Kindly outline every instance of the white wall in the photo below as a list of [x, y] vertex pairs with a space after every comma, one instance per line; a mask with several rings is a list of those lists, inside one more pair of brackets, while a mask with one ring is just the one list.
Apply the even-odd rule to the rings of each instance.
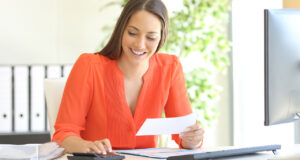
[[233, 145], [233, 117], [232, 119], [233, 114], [232, 109], [233, 109], [232, 102], [232, 97], [231, 74], [230, 66], [226, 74], [219, 74], [217, 77], [217, 83], [222, 87], [222, 91], [220, 94], [220, 99], [216, 105], [217, 105], [218, 113], [216, 124], [214, 132], [214, 141], [213, 146], [224, 146]]
[[282, 0], [232, 0], [232, 21], [233, 43], [233, 75], [234, 121], [234, 144], [237, 145], [262, 144], [270, 144], [274, 143], [289, 144], [294, 142], [294, 128], [292, 123], [288, 124], [272, 126], [268, 127], [264, 126], [264, 39], [263, 10], [266, 8], [282, 8]]
[[114, 24], [120, 13], [120, 9], [117, 7], [110, 7], [100, 12], [100, 8], [108, 1], [102, 0], [90, 0], [86, 1], [82, 0], [28, 0], [24, 1], [18, 0], [2, 0], [0, 4], [0, 64], [40, 64], [73, 63], [82, 52], [95, 52], [99, 45], [104, 35], [101, 28], [104, 24]]

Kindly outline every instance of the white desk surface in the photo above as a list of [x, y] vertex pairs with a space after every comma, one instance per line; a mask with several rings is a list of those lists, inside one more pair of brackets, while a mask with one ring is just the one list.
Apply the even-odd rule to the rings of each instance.
[[[286, 146], [282, 145], [282, 147], [279, 151], [278, 149], [278, 155], [275, 156], [272, 151], [265, 152], [261, 152], [253, 154], [246, 155], [240, 156], [231, 157], [215, 159], [213, 160], [300, 160], [300, 144], [296, 144], [298, 145], [288, 146]], [[128, 155], [125, 155], [125, 160], [160, 160], [162, 159], [157, 159], [144, 157]], [[67, 155], [62, 156], [64, 157], [59, 158], [59, 160], [67, 160]]]
[[[271, 158], [274, 158], [274, 156], [271, 152], [271, 154], [265, 153], [259, 153], [257, 154], [241, 156], [231, 157], [227, 158], [213, 159], [216, 160], [267, 160]], [[163, 159], [159, 159], [151, 158], [136, 156], [129, 155], [125, 155], [125, 160], [165, 160]], [[57, 160], [67, 160], [66, 154], [65, 156], [64, 156]]]

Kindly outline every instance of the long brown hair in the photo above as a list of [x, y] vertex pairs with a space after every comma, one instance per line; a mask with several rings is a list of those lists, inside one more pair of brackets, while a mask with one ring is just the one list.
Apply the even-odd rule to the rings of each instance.
[[162, 27], [161, 34], [161, 38], [157, 48], [155, 52], [157, 52], [163, 45], [165, 43], [168, 32], [169, 22], [167, 10], [165, 6], [161, 0], [129, 0], [129, 1], [125, 6], [118, 20], [111, 37], [107, 44], [106, 45], [101, 51], [96, 53], [96, 54], [100, 54], [110, 58], [111, 59], [116, 59], [120, 58], [122, 50], [122, 39], [124, 31], [126, 27], [131, 16], [138, 11], [143, 10], [147, 11], [155, 15], [160, 19]]

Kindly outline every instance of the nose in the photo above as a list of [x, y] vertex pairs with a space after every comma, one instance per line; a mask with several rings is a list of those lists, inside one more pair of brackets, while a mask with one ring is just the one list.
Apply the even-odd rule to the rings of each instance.
[[135, 44], [135, 48], [140, 50], [145, 49], [146, 46], [145, 43], [146, 42], [145, 39], [146, 38], [140, 37], [138, 39], [137, 37]]

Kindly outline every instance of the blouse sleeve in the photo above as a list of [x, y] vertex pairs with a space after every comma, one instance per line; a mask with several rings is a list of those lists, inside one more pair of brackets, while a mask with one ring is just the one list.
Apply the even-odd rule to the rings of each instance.
[[[166, 117], [175, 117], [188, 115], [188, 114], [192, 113], [191, 105], [189, 99], [186, 86], [185, 84], [185, 80], [183, 71], [182, 66], [177, 57], [175, 55], [174, 58], [174, 64], [173, 62], [171, 81], [168, 98], [165, 108], [165, 113]], [[176, 135], [172, 135], [172, 139], [181, 147], [181, 139], [178, 134], [174, 134]]]
[[52, 141], [56, 141], [61, 142], [68, 136], [80, 136], [80, 132], [85, 129], [85, 122], [86, 117], [91, 101], [93, 94], [93, 78], [92, 69], [90, 61], [88, 54], [82, 54], [77, 60], [74, 65], [69, 76], [65, 86], [62, 99], [56, 121], [54, 128], [55, 128], [55, 132]]

